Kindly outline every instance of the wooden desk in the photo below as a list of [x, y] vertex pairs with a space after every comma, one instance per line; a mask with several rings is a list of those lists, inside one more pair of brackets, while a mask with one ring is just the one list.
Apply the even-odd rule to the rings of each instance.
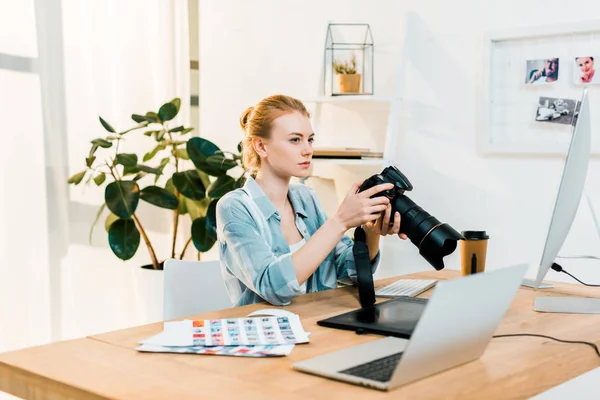
[[[28, 399], [97, 399], [120, 398], [143, 399], [234, 398], [289, 399], [331, 399], [333, 395], [341, 399], [385, 398], [454, 399], [526, 399], [599, 366], [600, 360], [588, 345], [564, 344], [540, 338], [522, 337], [493, 339], [481, 359], [388, 392], [381, 392], [294, 371], [291, 367], [293, 362], [380, 338], [375, 335], [357, 335], [352, 332], [319, 327], [315, 321], [354, 309], [358, 306], [354, 288], [341, 288], [307, 295], [296, 299], [287, 309], [300, 315], [306, 331], [312, 332], [309, 344], [297, 345], [289, 356], [274, 358], [248, 358], [158, 353], [143, 353], [135, 351], [137, 341], [162, 332], [162, 322], [98, 335], [0, 354], [0, 390]], [[533, 299], [538, 295], [598, 296], [599, 291], [579, 285], [557, 283], [555, 288], [536, 291], [522, 287], [496, 333], [540, 333], [564, 339], [589, 341], [600, 344], [600, 315], [543, 314], [532, 311]], [[193, 317], [198, 319], [242, 317], [254, 310], [269, 307], [263, 303]], [[446, 270], [412, 274], [411, 277], [443, 279], [457, 277], [459, 272]], [[378, 288], [397, 278], [377, 281]], [[429, 298], [431, 290], [422, 295]]]

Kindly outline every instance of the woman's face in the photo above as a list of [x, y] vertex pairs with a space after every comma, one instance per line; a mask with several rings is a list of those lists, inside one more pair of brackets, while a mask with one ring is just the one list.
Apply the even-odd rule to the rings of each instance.
[[583, 75], [585, 76], [589, 74], [593, 71], [594, 61], [589, 57], [579, 57], [581, 58], [577, 58], [577, 63]]
[[272, 129], [270, 138], [264, 141], [264, 149], [262, 149], [263, 154], [259, 153], [262, 159], [261, 163], [264, 167], [266, 164], [278, 174], [282, 176], [303, 178], [308, 176], [313, 152], [312, 146], [314, 138], [313, 130], [309, 118], [298, 112], [292, 112], [283, 114], [275, 119], [272, 124]]

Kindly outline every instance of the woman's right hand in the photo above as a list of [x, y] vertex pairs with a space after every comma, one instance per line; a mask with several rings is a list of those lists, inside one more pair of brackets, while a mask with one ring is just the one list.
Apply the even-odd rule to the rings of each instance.
[[385, 190], [391, 189], [395, 186], [390, 183], [385, 183], [370, 188], [359, 193], [360, 184], [354, 184], [344, 199], [339, 207], [335, 217], [344, 227], [346, 230], [374, 220], [378, 218], [381, 212], [385, 211], [389, 203], [389, 199], [383, 196], [371, 198], [373, 196]]

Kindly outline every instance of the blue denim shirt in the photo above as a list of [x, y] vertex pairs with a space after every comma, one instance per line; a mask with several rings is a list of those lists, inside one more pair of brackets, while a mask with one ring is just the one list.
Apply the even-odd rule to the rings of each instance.
[[[222, 274], [233, 305], [238, 306], [266, 301], [274, 305], [288, 305], [294, 297], [302, 294], [291, 257], [290, 248], [283, 235], [280, 223], [281, 219], [280, 214], [253, 178], [249, 177], [243, 187], [230, 192], [220, 199], [216, 208], [218, 242]], [[345, 234], [306, 282], [306, 293], [337, 288], [337, 279], [347, 276], [356, 277], [356, 270], [352, 251], [353, 241]], [[313, 189], [303, 184], [290, 184], [288, 196], [296, 215], [295, 225], [306, 241], [324, 224], [327, 218]], [[373, 272], [377, 267], [380, 259], [379, 252], [373, 263]]]

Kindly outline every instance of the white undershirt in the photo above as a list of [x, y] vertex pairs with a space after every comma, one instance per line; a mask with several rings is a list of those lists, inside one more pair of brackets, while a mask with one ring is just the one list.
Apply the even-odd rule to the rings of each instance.
[[[289, 245], [290, 249], [290, 254], [293, 254], [303, 246], [306, 242], [305, 238], [304, 240], [303, 238], [302, 240], [294, 244]], [[306, 287], [306, 282], [300, 286], [301, 291], [304, 293], [306, 293], [307, 288]]]

